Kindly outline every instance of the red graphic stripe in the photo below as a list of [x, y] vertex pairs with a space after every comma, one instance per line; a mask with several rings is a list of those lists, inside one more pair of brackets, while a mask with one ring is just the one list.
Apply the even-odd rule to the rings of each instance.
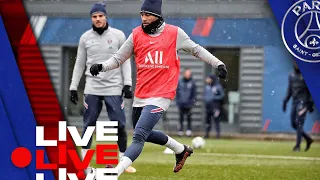
[[[32, 107], [37, 124], [45, 127], [45, 139], [58, 139], [58, 121], [64, 120], [64, 118], [56, 95], [53, 87], [39, 48], [36, 43], [36, 39], [29, 23], [29, 19], [25, 11], [23, 4], [21, 0], [2, 0], [0, 3], [0, 10], [12, 48], [15, 54], [20, 72]], [[59, 160], [58, 155], [58, 147], [47, 147], [46, 149], [50, 163], [58, 163]], [[67, 160], [67, 164], [59, 167], [67, 168], [67, 173], [75, 173], [79, 172], [75, 168], [69, 157]], [[75, 150], [74, 144], [69, 133], [67, 133], [67, 141], [65, 142], [68, 150]], [[55, 179], [58, 179], [58, 170], [54, 170]]]
[[192, 35], [197, 36], [205, 36], [205, 37], [209, 36], [209, 35], [211, 31], [215, 21], [214, 17], [208, 17], [204, 18], [200, 17], [196, 20], [196, 23], [193, 29], [192, 34]]
[[3, 21], [6, 28], [9, 39], [12, 47], [14, 51], [16, 51], [20, 43], [20, 41], [25, 30], [27, 25], [29, 24], [23, 4], [22, 4], [21, 0], [3, 0], [1, 1], [0, 2], [0, 10]]
[[317, 135], [319, 132], [320, 134], [320, 123], [318, 123], [316, 130]]
[[212, 17], [208, 17], [206, 20], [201, 33], [201, 36], [209, 36], [210, 33], [212, 28], [215, 21], [216, 20]]
[[268, 128], [271, 122], [271, 120], [269, 119], [267, 119], [264, 125], [263, 130], [263, 131], [267, 131]]
[[200, 35], [205, 24], [205, 20], [204, 19], [199, 17], [196, 21], [196, 23], [193, 29], [192, 34], [193, 35]]
[[36, 44], [36, 40], [33, 34], [33, 32], [30, 24], [28, 24], [22, 38], [20, 42], [20, 45], [32, 45], [30, 44], [34, 45]]
[[24, 33], [20, 42], [20, 45], [23, 45], [21, 44], [25, 45], [29, 44], [28, 41], [29, 40], [31, 35], [29, 35], [33, 32], [31, 32], [31, 28], [28, 27], [30, 27], [29, 23], [26, 28]]
[[318, 125], [318, 121], [315, 121], [312, 128], [312, 133], [315, 133], [317, 131]]
[[[20, 71], [23, 73], [27, 73], [31, 76], [22, 76], [28, 94], [29, 96], [29, 100], [33, 109], [38, 125], [46, 126], [46, 123], [52, 124], [54, 121], [58, 126], [58, 121], [63, 119], [62, 110], [61, 112], [59, 104], [51, 82], [40, 52], [39, 48], [35, 45], [20, 45], [18, 52], [18, 58], [17, 58]], [[32, 75], [32, 73], [35, 72], [42, 75], [36, 76]], [[22, 42], [30, 42], [27, 38]], [[49, 101], [42, 101], [43, 98], [47, 99]], [[31, 65], [27, 63], [32, 61]], [[48, 122], [48, 119], [50, 119], [52, 122]], [[38, 92], [45, 92], [42, 94]]]

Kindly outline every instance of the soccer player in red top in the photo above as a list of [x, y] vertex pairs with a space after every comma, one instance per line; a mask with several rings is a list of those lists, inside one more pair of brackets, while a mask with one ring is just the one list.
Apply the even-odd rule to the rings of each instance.
[[176, 162], [173, 171], [178, 173], [184, 165], [187, 158], [193, 153], [193, 149], [176, 141], [162, 132], [153, 129], [163, 113], [167, 110], [176, 93], [180, 67], [180, 61], [177, 53], [180, 49], [186, 51], [209, 64], [218, 69], [220, 78], [226, 78], [227, 72], [224, 63], [219, 60], [205, 49], [191, 40], [187, 34], [179, 27], [167, 24], [163, 20], [161, 11], [162, 5], [162, 0], [145, 0], [142, 5], [141, 12], [142, 25], [135, 28], [130, 36], [113, 57], [99, 64], [94, 64], [90, 69], [91, 74], [95, 76], [102, 72], [108, 71], [117, 68], [134, 54], [136, 63], [137, 73], [137, 78], [135, 94], [133, 105], [132, 118], [134, 129], [133, 139], [132, 144], [128, 147], [116, 168], [118, 169], [118, 176], [120, 176], [126, 168], [130, 166], [135, 159], [139, 156], [142, 151], [145, 142], [149, 142], [168, 147], [174, 151], [176, 158]]

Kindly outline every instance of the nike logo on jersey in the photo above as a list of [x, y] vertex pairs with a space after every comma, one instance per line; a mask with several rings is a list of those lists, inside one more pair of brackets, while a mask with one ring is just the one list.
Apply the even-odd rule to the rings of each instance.
[[158, 41], [150, 41], [150, 44], [153, 44], [157, 42]]

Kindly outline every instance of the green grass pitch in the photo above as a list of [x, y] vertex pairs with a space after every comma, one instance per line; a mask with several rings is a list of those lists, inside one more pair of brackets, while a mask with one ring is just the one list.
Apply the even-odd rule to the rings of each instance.
[[[146, 143], [143, 152], [133, 164], [137, 171], [133, 174], [125, 173], [120, 176], [119, 180], [313, 180], [320, 179], [320, 144], [314, 143], [308, 152], [291, 152], [294, 142], [255, 141], [235, 140], [218, 140], [210, 139], [206, 141], [206, 147], [202, 149], [195, 149], [194, 153], [187, 161], [183, 169], [178, 173], [173, 173], [173, 167], [175, 160], [174, 155], [163, 154], [165, 148], [161, 146]], [[191, 138], [177, 138], [178, 141], [191, 145]], [[95, 163], [95, 155], [91, 161]], [[100, 167], [92, 163], [91, 166], [96, 167]], [[93, 142], [92, 147], [95, 147], [95, 142]], [[305, 144], [303, 142], [302, 151]]]

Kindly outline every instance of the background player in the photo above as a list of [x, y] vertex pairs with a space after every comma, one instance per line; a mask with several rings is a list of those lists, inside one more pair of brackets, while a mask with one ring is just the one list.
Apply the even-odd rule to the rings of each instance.
[[184, 120], [185, 114], [187, 117], [187, 129], [186, 133], [187, 137], [192, 135], [192, 121], [191, 117], [192, 113], [191, 111], [194, 104], [195, 104], [196, 98], [196, 85], [193, 79], [192, 78], [192, 74], [191, 70], [187, 68], [184, 72], [183, 74], [183, 78], [180, 79], [178, 85], [176, 97], [176, 102], [180, 112], [180, 124], [178, 129], [179, 133], [178, 131], [179, 136], [182, 136], [184, 132], [183, 133], [184, 127]]
[[224, 92], [223, 88], [219, 82], [218, 78], [214, 75], [211, 75], [206, 78], [206, 82], [207, 84], [205, 88], [204, 98], [206, 107], [206, 115], [205, 134], [205, 138], [209, 138], [211, 128], [212, 120], [213, 119], [215, 124], [216, 132], [216, 138], [219, 139], [220, 137], [220, 117], [223, 108], [222, 105], [223, 100], [224, 96]]
[[306, 141], [306, 146], [305, 151], [309, 150], [310, 147], [313, 141], [311, 137], [306, 133], [304, 132], [303, 127], [306, 116], [306, 115], [308, 111], [313, 112], [313, 101], [310, 93], [306, 85], [302, 75], [296, 63], [294, 63], [294, 70], [289, 76], [289, 81], [288, 85], [287, 94], [283, 101], [283, 110], [285, 113], [287, 103], [289, 100], [291, 96], [292, 98], [291, 121], [292, 126], [297, 132], [296, 144], [293, 149], [293, 151], [300, 151], [300, 146], [302, 137], [304, 137]]
[[126, 151], [123, 157], [117, 167], [119, 177], [128, 166], [141, 154], [145, 141], [165, 146], [173, 150], [176, 157], [176, 163], [174, 168], [174, 172], [179, 172], [183, 167], [188, 156], [193, 153], [193, 149], [178, 142], [160, 131], [152, 130], [161, 117], [163, 111], [167, 110], [172, 100], [174, 99], [178, 82], [180, 63], [177, 54], [177, 50], [184, 50], [197, 57], [218, 69], [220, 78], [225, 78], [227, 73], [224, 63], [215, 57], [201, 46], [193, 42], [185, 32], [181, 28], [167, 24], [163, 20], [161, 11], [162, 7], [162, 0], [145, 0], [142, 5], [141, 12], [142, 25], [134, 29], [132, 33], [120, 49], [114, 56], [102, 63], [94, 64], [90, 69], [91, 75], [97, 75], [101, 72], [109, 71], [118, 67], [134, 54], [137, 68], [137, 80], [132, 114], [134, 129], [133, 141]]
[[[84, 121], [83, 133], [88, 126], [95, 126], [97, 120], [102, 108], [102, 100], [105, 103], [109, 118], [112, 121], [118, 121], [118, 142], [120, 159], [127, 148], [127, 135], [125, 127], [126, 121], [124, 110], [124, 103], [122, 97], [123, 93], [125, 98], [132, 99], [131, 85], [132, 87], [131, 68], [130, 60], [125, 62], [119, 67], [111, 71], [102, 73], [98, 76], [92, 76], [89, 71], [90, 66], [95, 63], [99, 63], [111, 57], [119, 49], [126, 39], [124, 33], [117, 29], [110, 27], [107, 20], [107, 15], [104, 3], [96, 3], [91, 9], [90, 13], [92, 21], [92, 28], [83, 34], [80, 39], [77, 53], [77, 57], [73, 72], [70, 90], [71, 95], [70, 100], [75, 104], [77, 104], [78, 98], [77, 88], [86, 66], [87, 68], [85, 72], [86, 80], [84, 95], [84, 100], [83, 104], [85, 109], [83, 123]], [[91, 138], [88, 145], [82, 148], [82, 157], [84, 157], [92, 142]], [[126, 172], [135, 172], [137, 171], [131, 166], [126, 169]]]

